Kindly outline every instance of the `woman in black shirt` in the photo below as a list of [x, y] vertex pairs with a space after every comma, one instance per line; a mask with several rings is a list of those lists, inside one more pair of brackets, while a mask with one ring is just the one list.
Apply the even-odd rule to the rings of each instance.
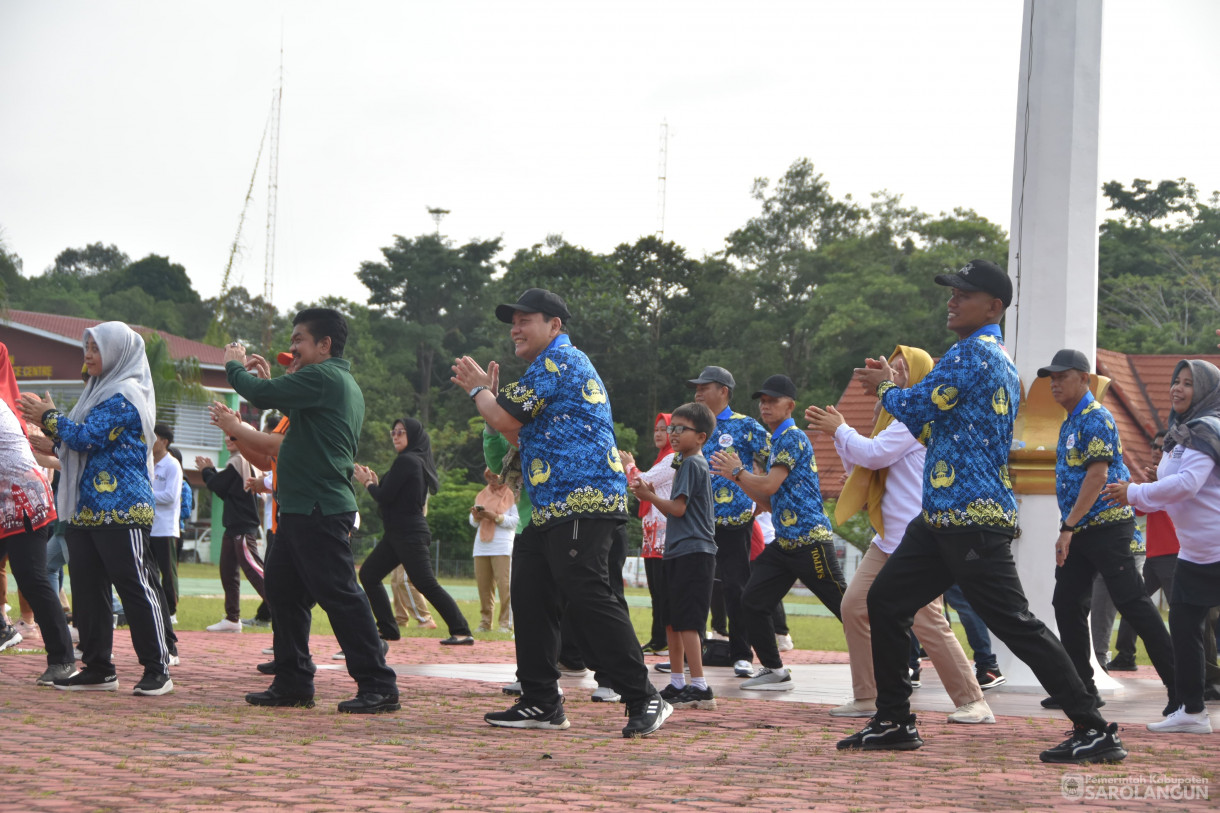
[[378, 503], [384, 524], [384, 535], [360, 568], [360, 581], [368, 597], [381, 637], [385, 640], [399, 640], [400, 631], [382, 581], [399, 564], [403, 565], [409, 579], [443, 617], [451, 635], [439, 643], [447, 645], [469, 645], [474, 643], [469, 626], [454, 600], [437, 581], [429, 559], [430, 531], [424, 512], [429, 494], [436, 494], [439, 482], [432, 458], [429, 436], [417, 420], [401, 417], [394, 423], [391, 436], [398, 455], [382, 480], [366, 466], [355, 466], [355, 477]]

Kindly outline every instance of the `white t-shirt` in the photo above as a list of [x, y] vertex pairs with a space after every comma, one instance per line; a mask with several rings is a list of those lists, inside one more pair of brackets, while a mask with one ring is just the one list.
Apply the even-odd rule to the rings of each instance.
[[908, 525], [921, 511], [923, 471], [925, 462], [926, 450], [902, 423], [896, 420], [874, 438], [865, 437], [847, 424], [840, 425], [836, 430], [834, 438], [835, 448], [848, 472], [854, 465], [871, 470], [889, 469], [881, 509], [885, 535], [876, 535], [872, 541], [885, 553], [892, 554], [901, 541]]
[[[270, 493], [261, 495], [264, 499], [264, 528], [266, 532], [270, 532], [273, 526], [274, 510], [274, 501]], [[273, 486], [273, 475], [271, 471], [265, 473], [263, 480], [264, 487], [270, 490]]]
[[160, 461], [155, 463], [152, 487], [154, 499], [154, 516], [151, 533], [155, 537], [177, 537], [179, 533], [182, 481], [182, 470], [173, 455], [165, 454]]
[[1157, 469], [1156, 482], [1129, 485], [1127, 494], [1130, 505], [1144, 512], [1165, 510], [1173, 521], [1180, 544], [1179, 559], [1196, 564], [1209, 564], [1220, 561], [1220, 536], [1216, 533], [1220, 525], [1220, 475], [1213, 460], [1205, 453], [1177, 445], [1167, 453], [1163, 453]]
[[[511, 556], [513, 543], [519, 516], [517, 505], [513, 503], [503, 514], [500, 522], [495, 523], [493, 540], [482, 542], [476, 529], [472, 556]], [[472, 515], [468, 514], [469, 523], [477, 529], [479, 524]]]

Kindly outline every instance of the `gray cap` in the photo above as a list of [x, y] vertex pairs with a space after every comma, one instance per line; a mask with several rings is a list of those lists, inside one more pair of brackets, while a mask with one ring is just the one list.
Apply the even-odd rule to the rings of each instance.
[[1040, 368], [1037, 372], [1037, 377], [1047, 377], [1054, 372], [1061, 372], [1069, 370], [1077, 370], [1087, 373], [1091, 373], [1091, 366], [1086, 356], [1081, 351], [1070, 349], [1063, 349], [1055, 353], [1050, 365]]
[[698, 377], [687, 381], [687, 387], [694, 388], [701, 384], [712, 383], [716, 383], [734, 390], [736, 386], [735, 380], [731, 373], [723, 367], [715, 366], [707, 366], [702, 371]]

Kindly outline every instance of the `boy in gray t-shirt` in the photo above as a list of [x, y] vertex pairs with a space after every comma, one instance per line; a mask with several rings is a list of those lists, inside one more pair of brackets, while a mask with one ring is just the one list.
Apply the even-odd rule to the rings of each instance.
[[[666, 591], [669, 599], [665, 620], [671, 663], [675, 664], [669, 685], [660, 694], [676, 708], [716, 709], [716, 700], [703, 674], [700, 633], [706, 624], [715, 569], [714, 512], [708, 463], [702, 454], [702, 446], [715, 427], [715, 417], [707, 406], [690, 402], [673, 411], [669, 428], [677, 471], [669, 499], [660, 498], [647, 482], [638, 479], [629, 485], [635, 497], [650, 502], [667, 517], [666, 544], [662, 564]], [[682, 666], [684, 655], [691, 672], [691, 683], [687, 686]]]

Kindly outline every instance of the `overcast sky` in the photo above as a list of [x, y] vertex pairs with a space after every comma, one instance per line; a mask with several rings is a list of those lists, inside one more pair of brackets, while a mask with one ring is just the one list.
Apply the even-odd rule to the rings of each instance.
[[[227, 2], [0, 2], [0, 227], [9, 248], [24, 259], [26, 276], [41, 273], [62, 249], [99, 241], [116, 244], [134, 259], [156, 252], [184, 265], [203, 297], [217, 294], [277, 81], [281, 32], [285, 57], [274, 302], [281, 308], [329, 294], [366, 299], [354, 272], [398, 234], [413, 236], [433, 230], [426, 206], [451, 209], [441, 231], [457, 242], [501, 236], [509, 253], [556, 233], [599, 253], [657, 230], [660, 124], [669, 124], [665, 235], [697, 257], [723, 249], [725, 237], [758, 210], [748, 195], [755, 176], [778, 177], [797, 158], [809, 157], [837, 195], [867, 196], [884, 188], [931, 214], [965, 206], [1009, 227], [1022, 5], [1021, 0], [851, 0], [648, 2]], [[1100, 180], [1189, 178], [1206, 194], [1219, 188], [1220, 3], [1213, 0], [1105, 0]], [[268, 154], [264, 152], [233, 283], [262, 290]]]

